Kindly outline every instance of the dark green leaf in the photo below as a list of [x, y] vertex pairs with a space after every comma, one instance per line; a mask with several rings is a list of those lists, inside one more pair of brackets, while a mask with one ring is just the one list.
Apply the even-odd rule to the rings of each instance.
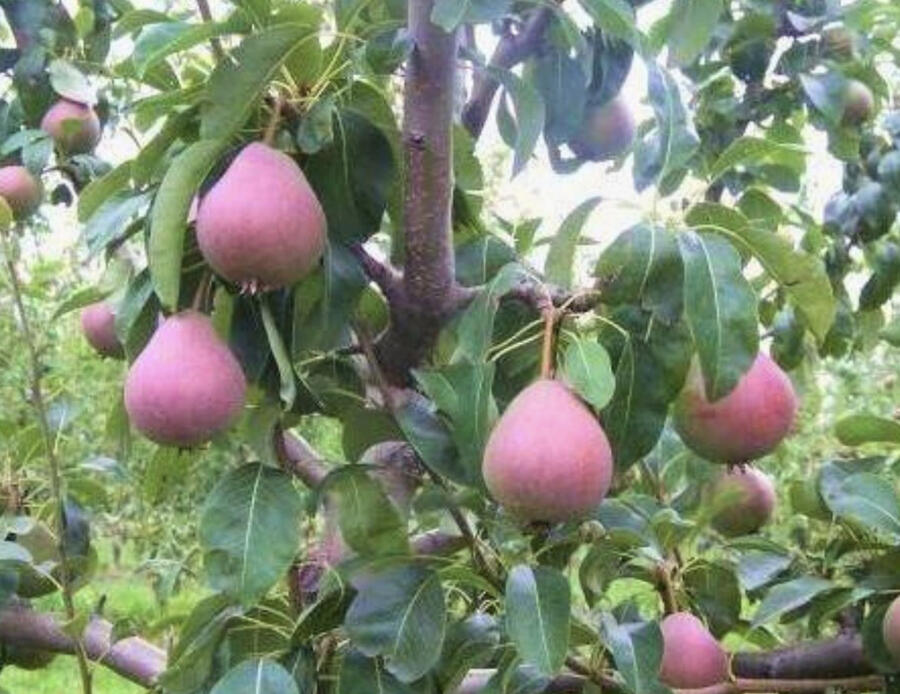
[[609, 354], [601, 344], [593, 340], [575, 337], [566, 348], [562, 368], [564, 380], [585, 400], [598, 410], [603, 409], [613, 396], [615, 389], [615, 378], [612, 371]]
[[846, 415], [835, 424], [835, 433], [842, 444], [849, 446], [857, 446], [872, 442], [880, 442], [900, 444], [900, 422], [893, 419], [865, 413]]
[[740, 257], [729, 243], [715, 237], [688, 232], [678, 236], [685, 270], [685, 304], [686, 316], [692, 332], [705, 382], [707, 398], [717, 400], [729, 393], [755, 360], [758, 350], [756, 296], [742, 273]]
[[203, 510], [199, 527], [200, 542], [205, 554], [205, 563], [211, 585], [246, 605], [251, 605], [261, 597], [282, 577], [294, 558], [300, 541], [299, 528], [302, 507], [300, 498], [287, 473], [258, 464], [246, 464], [232, 471], [222, 478], [209, 495]]
[[541, 566], [533, 567], [518, 565], [511, 570], [507, 579], [505, 595], [506, 626], [509, 636], [523, 660], [545, 674], [552, 675], [562, 667], [568, 649], [569, 635], [570, 590], [568, 582], [564, 575], [553, 569]]
[[214, 686], [209, 694], [300, 694], [296, 682], [283, 666], [273, 661], [260, 659], [255, 659], [242, 662], [231, 670], [221, 679]]
[[573, 284], [575, 254], [584, 226], [590, 215], [601, 200], [599, 196], [585, 201], [569, 213], [552, 239], [544, 266], [545, 277], [548, 281], [566, 289], [571, 288]]
[[367, 576], [359, 587], [359, 592], [350, 607], [344, 623], [345, 628], [352, 641], [363, 653], [371, 657], [378, 655], [385, 657], [387, 670], [402, 682], [412, 682], [420, 678], [437, 663], [441, 653], [447, 616], [442, 586], [437, 574], [419, 565], [406, 565], [389, 569], [375, 575]]
[[767, 594], [755, 612], [751, 626], [755, 628], [771, 620], [803, 606], [818, 595], [835, 587], [832, 582], [818, 577], [810, 576], [805, 576], [774, 586]]

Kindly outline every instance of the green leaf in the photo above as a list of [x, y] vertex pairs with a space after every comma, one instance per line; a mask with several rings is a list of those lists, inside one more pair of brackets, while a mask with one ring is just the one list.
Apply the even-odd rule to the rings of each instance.
[[81, 191], [78, 199], [77, 208], [78, 220], [85, 223], [109, 197], [129, 184], [131, 172], [131, 162], [127, 161], [117, 166], [101, 177], [93, 180]]
[[691, 63], [703, 50], [709, 42], [718, 23], [722, 10], [722, 0], [675, 0], [669, 15], [669, 24], [666, 44], [669, 50], [670, 61], [679, 66], [685, 66]]
[[367, 656], [385, 656], [387, 670], [399, 680], [406, 683], [413, 682], [427, 673], [437, 662], [441, 653], [447, 616], [443, 590], [437, 574], [421, 565], [406, 565], [388, 569], [374, 575], [367, 575], [345, 618], [344, 626], [353, 643]]
[[209, 495], [200, 518], [199, 536], [211, 585], [246, 605], [252, 605], [280, 579], [293, 560], [300, 541], [299, 528], [302, 507], [300, 498], [289, 476], [284, 472], [258, 464], [246, 464], [230, 472], [221, 479]]
[[521, 282], [527, 278], [526, 270], [520, 264], [510, 263], [501, 268], [492, 281], [473, 300], [460, 318], [457, 327], [458, 344], [451, 361], [456, 362], [465, 360], [475, 363], [483, 362], [490, 346], [493, 335], [494, 321], [500, 298]]
[[278, 326], [267, 301], [263, 299], [260, 305], [261, 315], [268, 342], [278, 370], [280, 379], [280, 397], [284, 405], [284, 410], [290, 410], [293, 405], [297, 395], [296, 377], [290, 356], [279, 331]]
[[545, 279], [565, 289], [571, 288], [573, 283], [575, 256], [578, 243], [584, 226], [593, 211], [602, 199], [598, 196], [589, 199], [582, 203], [571, 212], [567, 216], [551, 241], [544, 267]]
[[[166, 33], [159, 35], [149, 46], [145, 39], [146, 30], [141, 33], [133, 58], [139, 75], [144, 75], [148, 69], [171, 55], [188, 49], [217, 37], [229, 34], [249, 31], [250, 25], [244, 13], [239, 11], [233, 13], [223, 22], [205, 22], [201, 24], [193, 24], [178, 22], [169, 22], [164, 25], [167, 29]], [[143, 49], [138, 51], [138, 45]]]
[[740, 257], [729, 243], [715, 237], [688, 232], [678, 236], [685, 270], [685, 312], [695, 342], [709, 400], [715, 401], [728, 394], [755, 360], [758, 350], [756, 295], [742, 273]]
[[606, 613], [601, 616], [604, 639], [611, 652], [617, 669], [622, 675], [630, 691], [636, 694], [662, 694], [665, 690], [659, 682], [658, 673], [662, 656], [663, 644], [662, 634], [656, 622], [629, 624], [618, 624], [612, 615]]
[[477, 478], [472, 480], [471, 469], [462, 465], [459, 454], [447, 426], [438, 416], [426, 398], [414, 397], [394, 411], [394, 416], [406, 439], [413, 447], [428, 468], [457, 483], [472, 486], [479, 486], [481, 477], [479, 468]]
[[462, 23], [471, 24], [490, 22], [502, 18], [509, 12], [512, 0], [436, 0], [432, 10], [431, 21], [448, 33], [454, 31]]
[[129, 193], [120, 193], [109, 198], [95, 211], [85, 225], [83, 234], [90, 256], [94, 256], [105, 248], [109, 244], [125, 237], [129, 230], [129, 222], [144, 210], [152, 198], [150, 193], [133, 194]]
[[770, 590], [759, 606], [753, 618], [751, 626], [755, 628], [786, 613], [804, 606], [815, 597], [836, 587], [832, 582], [818, 577], [805, 576], [775, 586]]
[[449, 692], [456, 689], [470, 669], [487, 666], [493, 657], [500, 640], [499, 626], [492, 616], [478, 612], [454, 623], [448, 628], [440, 661], [436, 669], [436, 676], [440, 684], [440, 691]]
[[874, 474], [865, 472], [845, 476], [838, 485], [824, 485], [823, 497], [830, 510], [838, 516], [860, 522], [871, 530], [887, 534], [896, 542], [900, 537], [900, 501], [891, 482]]
[[338, 519], [342, 537], [349, 547], [363, 556], [376, 556], [408, 553], [407, 527], [405, 520], [377, 482], [371, 478], [366, 465], [344, 465], [331, 472], [322, 483], [322, 491], [336, 500]]
[[526, 663], [535, 666], [541, 673], [552, 675], [562, 667], [568, 650], [570, 609], [570, 590], [567, 578], [557, 570], [545, 566], [531, 567], [521, 564], [513, 567], [508, 576], [505, 593], [506, 626], [507, 631], [519, 654]]
[[795, 168], [798, 156], [801, 155], [800, 163], [804, 162], [801, 156], [807, 153], [803, 147], [787, 143], [779, 143], [772, 140], [750, 136], [743, 136], [733, 141], [718, 158], [710, 169], [708, 178], [710, 182], [715, 181], [727, 172], [738, 166], [745, 165], [759, 166], [766, 165], [781, 165], [791, 168]]
[[754, 591], [769, 584], [790, 567], [792, 559], [788, 554], [779, 552], [758, 550], [750, 550], [740, 554], [738, 565], [738, 576], [745, 591]]
[[636, 189], [640, 192], [655, 182], [661, 195], [672, 194], [686, 175], [688, 162], [693, 158], [700, 144], [690, 113], [682, 103], [680, 90], [671, 75], [653, 61], [647, 61], [648, 79], [648, 96], [654, 111], [655, 126], [635, 143], [633, 177]]
[[604, 303], [622, 304], [637, 303], [668, 324], [680, 318], [683, 306], [683, 264], [674, 235], [663, 227], [647, 224], [639, 224], [621, 233], [604, 251], [597, 263], [594, 274], [603, 292]]
[[398, 169], [390, 142], [383, 129], [358, 110], [347, 108], [339, 111], [335, 117], [333, 142], [309, 157], [305, 167], [305, 172], [326, 214], [329, 238], [347, 245], [365, 240], [379, 230], [389, 197], [397, 178]]
[[316, 40], [316, 36], [309, 25], [295, 24], [285, 24], [266, 29], [245, 39], [233, 53], [230, 60], [220, 62], [210, 77], [207, 86], [207, 100], [201, 120], [200, 135], [206, 139], [227, 139], [244, 125], [256, 104], [257, 99], [289, 55], [305, 40]]
[[593, 20], [596, 26], [608, 34], [635, 45], [639, 43], [640, 35], [637, 28], [635, 15], [633, 7], [624, 0], [579, 0], [582, 6]]
[[543, 129], [545, 120], [545, 104], [539, 91], [531, 84], [512, 72], [500, 68], [488, 66], [485, 69], [488, 74], [502, 84], [506, 94], [510, 97], [515, 113], [515, 141], [513, 146], [514, 156], [512, 175], [514, 177], [523, 170], [533, 153], [539, 137]]
[[346, 248], [338, 244], [328, 244], [322, 266], [299, 284], [295, 292], [292, 353], [296, 357], [307, 351], [326, 351], [350, 345], [351, 338], [349, 323], [360, 296], [369, 283], [358, 262]]
[[586, 401], [598, 410], [603, 409], [612, 398], [615, 390], [615, 378], [613, 374], [609, 355], [604, 347], [596, 341], [579, 337], [575, 337], [569, 344], [565, 351], [562, 368], [564, 380]]
[[57, 59], [51, 62], [48, 68], [48, 72], [51, 85], [56, 93], [65, 98], [84, 104], [93, 105], [97, 103], [96, 91], [81, 71], [68, 61]]
[[172, 310], [176, 309], [179, 295], [182, 270], [181, 266], [188, 212], [194, 195], [225, 147], [225, 140], [217, 139], [197, 141], [174, 159], [162, 181], [151, 211], [150, 222], [149, 260], [154, 287], [163, 305]]
[[719, 639], [738, 625], [741, 609], [741, 594], [737, 576], [731, 568], [723, 564], [700, 561], [692, 564], [684, 574], [684, 584], [701, 613], [705, 616], [713, 635]]
[[784, 288], [797, 310], [820, 343], [824, 340], [834, 319], [836, 308], [833, 292], [823, 262], [814, 256], [793, 249], [790, 243], [782, 237], [768, 230], [754, 226], [738, 211], [716, 203], [699, 203], [690, 209], [686, 217], [687, 223], [700, 231], [710, 231], [723, 235], [754, 255], [769, 275]]
[[447, 416], [452, 424], [452, 435], [460, 455], [460, 461], [467, 470], [467, 478], [474, 482], [479, 480], [484, 448], [496, 415], [496, 406], [491, 391], [495, 370], [495, 363], [468, 364], [464, 362], [445, 366], [439, 369], [414, 371], [415, 378], [425, 392]]
[[210, 694], [301, 694], [295, 681], [283, 666], [271, 660], [253, 659], [240, 663], [225, 674], [212, 689]]
[[356, 649], [352, 649], [343, 656], [335, 694], [418, 694], [418, 690], [401, 682], [384, 669], [384, 665], [376, 658], [368, 658]]
[[185, 480], [188, 476], [192, 459], [196, 457], [190, 451], [186, 452], [173, 447], [160, 446], [144, 468], [141, 477], [141, 494], [148, 503], [154, 506], [163, 502], [174, 487]]
[[848, 446], [857, 446], [872, 442], [880, 442], [900, 444], [900, 422], [888, 418], [866, 413], [859, 413], [846, 416], [839, 420], [835, 426], [835, 434], [841, 443]]
[[227, 623], [235, 617], [241, 614], [241, 609], [231, 605], [227, 597], [221, 594], [215, 594], [197, 603], [180, 629], [178, 640], [168, 659], [168, 668], [159, 678], [158, 684], [173, 694], [192, 694], [204, 684], [212, 669], [214, 654], [224, 635]]

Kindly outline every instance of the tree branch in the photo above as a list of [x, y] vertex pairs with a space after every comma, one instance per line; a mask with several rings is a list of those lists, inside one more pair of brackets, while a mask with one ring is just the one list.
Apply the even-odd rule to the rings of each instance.
[[[544, 34], [552, 19], [554, 10], [549, 7], [541, 7], [534, 10], [517, 34], [507, 33], [499, 42], [489, 63], [490, 67], [508, 70], [522, 62], [536, 51]], [[493, 99], [499, 87], [498, 81], [486, 73], [480, 73], [475, 77], [471, 97], [462, 112], [462, 122], [474, 139], [479, 139], [489, 114]]]
[[21, 605], [11, 605], [0, 610], [0, 643], [41, 651], [72, 655], [78, 652], [79, 641], [85, 654], [90, 660], [101, 664], [130, 681], [148, 688], [154, 685], [158, 677], [166, 668], [166, 652], [139, 637], [131, 637], [112, 642], [112, 624], [99, 618], [92, 619], [78, 642], [66, 634], [52, 616], [34, 611]]
[[[198, 10], [204, 22], [212, 22], [213, 20], [208, 0], [196, 0]], [[221, 42], [217, 37], [211, 37], [209, 42], [216, 60], [221, 62], [224, 59], [225, 55]]]

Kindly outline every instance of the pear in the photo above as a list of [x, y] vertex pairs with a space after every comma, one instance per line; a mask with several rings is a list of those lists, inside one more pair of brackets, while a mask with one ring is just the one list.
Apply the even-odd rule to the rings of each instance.
[[896, 663], [900, 666], [900, 597], [897, 597], [890, 605], [884, 617], [883, 624], [883, 637], [884, 643]]
[[158, 328], [147, 345], [130, 368], [125, 385], [125, 406], [132, 424], [143, 434], [157, 443], [187, 448], [202, 444], [229, 426], [240, 413], [244, 405], [246, 382], [240, 365], [227, 346], [217, 335], [208, 317], [195, 311], [186, 311], [167, 318]]
[[307, 275], [319, 262], [326, 243], [326, 220], [322, 207], [299, 166], [289, 156], [262, 143], [252, 143], [243, 148], [219, 180], [200, 201], [196, 225], [198, 243], [203, 256], [215, 271], [230, 281], [252, 288], [259, 286], [274, 289], [293, 284]]
[[508, 406], [491, 433], [483, 457], [482, 474], [488, 489], [494, 498], [515, 515], [525, 520], [554, 522], [580, 518], [591, 512], [604, 498], [609, 488], [613, 470], [613, 458], [606, 435], [592, 412], [561, 382], [542, 378], [521, 391]]
[[796, 396], [790, 379], [768, 355], [760, 352], [752, 365], [729, 394], [717, 401], [708, 402], [702, 376], [696, 361], [692, 366], [685, 386], [676, 401], [673, 414], [675, 428], [687, 447], [712, 462], [731, 464], [745, 463], [763, 456], [775, 449], [788, 433], [794, 422], [798, 405]]
[[92, 151], [99, 141], [101, 134], [101, 126], [98, 116], [91, 106], [67, 99], [59, 99], [45, 114], [41, 122], [41, 128], [51, 136], [59, 149], [67, 154], [82, 154]]
[[615, 158], [627, 150], [632, 144], [635, 133], [635, 123], [629, 108], [622, 100], [616, 98], [601, 106], [588, 105], [581, 125], [577, 133], [568, 143], [573, 152], [581, 159], [592, 161], [601, 161]]
[[843, 125], [856, 126], [861, 125], [871, 119], [875, 112], [875, 103], [873, 93], [866, 84], [854, 79], [849, 79], [846, 85], [843, 96], [843, 114], [842, 121]]
[[775, 489], [771, 477], [754, 468], [735, 468], [724, 472], [715, 482], [712, 489], [713, 502], [719, 508], [712, 519], [712, 524], [721, 534], [731, 537], [753, 533], [757, 531], [772, 518], [776, 501]]
[[729, 671], [728, 656], [716, 640], [699, 619], [687, 612], [678, 612], [663, 618], [660, 627], [662, 632], [664, 647], [659, 676], [661, 681], [670, 687], [681, 689], [696, 689], [714, 685], [728, 680]]
[[16, 219], [22, 219], [27, 217], [37, 210], [43, 200], [43, 189], [39, 179], [32, 175], [28, 169], [22, 166], [13, 165], [0, 167], [0, 195], [6, 200]]
[[110, 305], [103, 300], [90, 305], [81, 311], [80, 318], [82, 331], [89, 344], [102, 356], [116, 358], [124, 357], [124, 352], [115, 330], [115, 315]]

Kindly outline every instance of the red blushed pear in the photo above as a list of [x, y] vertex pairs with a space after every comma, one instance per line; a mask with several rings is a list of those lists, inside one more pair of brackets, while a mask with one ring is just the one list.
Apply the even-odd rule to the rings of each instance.
[[692, 367], [685, 386], [676, 401], [673, 413], [674, 425], [685, 445], [699, 455], [713, 462], [728, 464], [740, 464], [759, 458], [773, 451], [786, 436], [794, 423], [798, 402], [790, 379], [768, 355], [760, 352], [752, 365], [729, 394], [713, 403], [707, 400], [702, 376], [696, 361]]
[[45, 114], [41, 122], [41, 128], [51, 136], [59, 149], [68, 154], [82, 154], [92, 151], [99, 141], [101, 134], [101, 126], [98, 116], [91, 106], [66, 99], [59, 99]]
[[685, 612], [677, 612], [664, 618], [660, 624], [664, 645], [664, 649], [660, 667], [659, 679], [669, 687], [683, 689], [696, 689], [714, 685], [728, 680], [729, 670], [728, 656], [702, 622], [692, 614]]
[[635, 133], [635, 124], [629, 108], [624, 102], [617, 98], [601, 106], [592, 105], [586, 106], [584, 118], [577, 133], [568, 143], [573, 152], [582, 159], [593, 161], [601, 161], [615, 158], [627, 150], [632, 144]]
[[210, 440], [213, 436], [229, 427], [241, 412], [245, 401], [246, 381], [240, 365], [227, 346], [216, 333], [209, 318], [195, 311], [185, 311], [168, 318], [160, 325], [143, 351], [130, 368], [125, 385], [125, 406], [132, 424], [143, 434], [157, 443], [185, 448], [197, 446]]
[[776, 503], [775, 489], [771, 478], [763, 472], [753, 468], [725, 470], [712, 486], [712, 502], [721, 507], [712, 518], [712, 525], [722, 534], [731, 537], [749, 534], [757, 531], [771, 519]]
[[37, 210], [43, 200], [43, 189], [40, 181], [26, 167], [13, 165], [13, 166], [0, 167], [0, 195], [6, 200], [16, 219], [22, 219], [27, 217]]
[[320, 203], [299, 166], [287, 155], [263, 143], [253, 143], [243, 148], [220, 179], [201, 200], [196, 224], [198, 244], [206, 260], [215, 271], [232, 282], [253, 288], [257, 286], [273, 289], [291, 285], [304, 277], [316, 267], [324, 251], [326, 239], [326, 219]]
[[890, 605], [884, 617], [883, 624], [883, 639], [886, 647], [893, 657], [895, 662], [900, 666], [900, 597], [898, 597]]
[[543, 378], [527, 387], [511, 402], [491, 433], [484, 454], [482, 469], [483, 478], [492, 496], [512, 513], [524, 520], [556, 522], [580, 518], [590, 513], [604, 498], [609, 488], [613, 470], [613, 458], [607, 438], [593, 413], [560, 381]]
[[110, 305], [104, 301], [100, 301], [88, 306], [81, 311], [80, 320], [82, 331], [89, 344], [102, 356], [121, 359], [124, 355], [124, 351], [115, 330], [115, 314]]

